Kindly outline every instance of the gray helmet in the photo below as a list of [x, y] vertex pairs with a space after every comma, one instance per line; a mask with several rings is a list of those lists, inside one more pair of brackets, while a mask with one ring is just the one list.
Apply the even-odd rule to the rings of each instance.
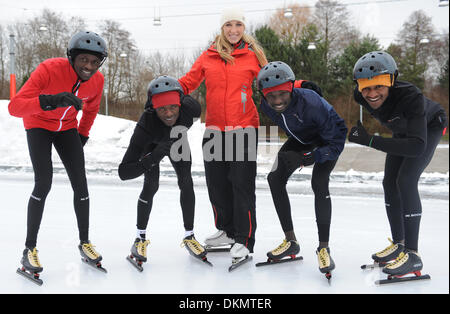
[[286, 63], [279, 61], [274, 61], [269, 63], [261, 69], [257, 77], [257, 84], [260, 91], [264, 89], [280, 85], [289, 81], [294, 82], [295, 80], [295, 76], [292, 70]]
[[148, 95], [149, 99], [152, 95], [154, 95], [165, 92], [172, 91], [177, 91], [181, 93], [182, 94], [183, 93], [183, 89], [177, 79], [167, 75], [163, 75], [156, 78], [151, 81], [148, 86]]
[[90, 31], [80, 31], [72, 36], [69, 42], [67, 50], [67, 55], [71, 64], [73, 64], [73, 59], [74, 61], [76, 55], [82, 51], [90, 52], [100, 57], [102, 64], [108, 55], [106, 43], [102, 37], [95, 33]]
[[361, 57], [356, 63], [353, 70], [353, 79], [355, 80], [363, 78], [371, 79], [376, 76], [384, 74], [391, 74], [396, 78], [398, 73], [398, 69], [395, 61], [391, 55], [385, 52], [381, 51], [374, 51], [366, 54]]

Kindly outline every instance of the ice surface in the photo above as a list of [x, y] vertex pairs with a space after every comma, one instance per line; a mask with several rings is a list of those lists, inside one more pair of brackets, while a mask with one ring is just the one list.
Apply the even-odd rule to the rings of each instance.
[[[78, 239], [73, 204], [73, 194], [65, 172], [55, 151], [53, 155], [55, 173], [52, 188], [47, 200], [38, 240], [39, 257], [44, 268], [42, 275], [44, 285], [39, 287], [15, 274], [24, 245], [26, 229], [26, 207], [33, 185], [33, 178], [22, 121], [7, 114], [7, 101], [0, 101], [0, 196], [1, 200], [0, 223], [0, 293], [159, 293], [170, 294], [191, 293], [195, 294], [264, 293], [276, 294], [295, 293], [449, 293], [449, 228], [448, 173], [424, 173], [419, 189], [422, 195], [423, 210], [419, 246], [424, 265], [424, 273], [431, 274], [430, 281], [412, 282], [380, 287], [374, 285], [374, 281], [385, 277], [379, 270], [362, 271], [359, 265], [370, 262], [370, 254], [387, 246], [390, 233], [385, 211], [381, 184], [382, 174], [349, 170], [341, 173], [334, 173], [330, 184], [333, 206], [330, 247], [336, 265], [331, 286], [319, 271], [315, 253], [318, 241], [310, 182], [310, 168], [295, 174], [288, 186], [292, 203], [294, 224], [304, 261], [257, 268], [254, 263], [266, 260], [266, 253], [282, 242], [283, 235], [272, 201], [265, 177], [280, 146], [268, 147], [269, 152], [258, 154], [257, 201], [256, 213], [257, 217], [256, 245], [253, 261], [229, 274], [228, 269], [231, 259], [228, 253], [210, 253], [207, 258], [214, 264], [212, 268], [191, 257], [186, 250], [180, 246], [184, 233], [176, 178], [167, 159], [162, 162], [160, 188], [155, 198], [148, 229], [150, 244], [144, 272], [140, 273], [126, 261], [135, 233], [137, 199], [142, 185], [142, 178], [123, 182], [117, 177], [117, 167], [125, 151], [136, 122], [99, 115], [94, 124], [85, 150], [90, 196], [91, 219], [90, 238], [104, 258], [103, 264], [109, 274], [101, 273], [81, 263], [77, 247]], [[195, 235], [200, 242], [216, 231], [205, 185], [201, 152], [201, 140], [204, 126], [197, 121], [189, 133], [193, 157], [193, 170], [196, 198]]]
[[[57, 175], [47, 201], [38, 241], [40, 259], [45, 269], [41, 277], [45, 283], [41, 288], [14, 273], [18, 266], [25, 237], [26, 215], [26, 205], [32, 186], [32, 175], [0, 174], [0, 187], [2, 202], [0, 225], [0, 259], [2, 263], [0, 270], [0, 293], [159, 293], [170, 294], [191, 293], [195, 294], [262, 293], [278, 294], [282, 293], [449, 293], [449, 254], [448, 201], [423, 199], [424, 213], [421, 226], [420, 251], [424, 264], [424, 273], [430, 274], [432, 279], [428, 281], [405, 283], [387, 286], [375, 286], [374, 281], [384, 277], [380, 270], [364, 271], [359, 268], [361, 264], [370, 262], [370, 254], [388, 245], [389, 229], [382, 198], [334, 196], [330, 248], [336, 264], [331, 286], [319, 271], [315, 253], [317, 245], [317, 232], [311, 195], [291, 195], [294, 225], [301, 247], [301, 254], [305, 259], [299, 262], [256, 268], [255, 263], [266, 259], [266, 252], [276, 247], [284, 239], [269, 193], [263, 190], [257, 190], [257, 220], [256, 243], [253, 261], [230, 273], [227, 269], [231, 261], [229, 253], [209, 253], [208, 258], [215, 266], [210, 267], [193, 258], [180, 245], [184, 232], [176, 184], [163, 184], [155, 197], [148, 230], [148, 237], [151, 242], [148, 252], [149, 258], [141, 274], [125, 260], [135, 236], [136, 206], [140, 185], [123, 183], [113, 178], [103, 181], [88, 177], [91, 203], [91, 218], [90, 239], [104, 258], [103, 264], [109, 274], [101, 273], [81, 263], [77, 247], [78, 241], [70, 184], [63, 175]], [[195, 228], [196, 238], [201, 242], [215, 230], [207, 193], [203, 186], [196, 186], [196, 205]]]

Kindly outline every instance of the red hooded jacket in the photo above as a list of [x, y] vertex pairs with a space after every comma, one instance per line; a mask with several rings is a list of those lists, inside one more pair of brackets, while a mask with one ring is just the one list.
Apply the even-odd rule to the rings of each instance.
[[205, 79], [206, 91], [206, 128], [219, 128], [223, 131], [227, 131], [227, 127], [253, 127], [257, 128], [259, 125], [259, 116], [255, 105], [252, 98], [252, 84], [260, 69], [259, 63], [255, 53], [249, 48], [247, 43], [242, 42], [231, 54], [234, 58], [234, 63], [226, 63], [220, 56], [216, 49], [212, 46], [201, 54], [197, 59], [188, 73], [179, 79], [185, 93], [189, 94], [200, 86]]
[[87, 137], [98, 112], [100, 105], [104, 81], [103, 75], [98, 71], [87, 81], [81, 83], [79, 88], [75, 95], [83, 101], [83, 112], [79, 125], [77, 118], [78, 111], [71, 106], [48, 111], [42, 110], [39, 101], [39, 95], [44, 94], [55, 94], [63, 92], [72, 92], [72, 88], [78, 82], [78, 76], [66, 58], [52, 58], [41, 63], [16, 95], [10, 102], [8, 107], [10, 115], [23, 118], [25, 129], [40, 128], [56, 132], [63, 131], [73, 128], [77, 128], [79, 133]]

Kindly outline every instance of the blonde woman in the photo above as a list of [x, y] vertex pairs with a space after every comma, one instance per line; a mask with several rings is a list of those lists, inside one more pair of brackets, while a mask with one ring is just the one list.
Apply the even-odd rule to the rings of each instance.
[[210, 200], [213, 209], [215, 225], [219, 231], [205, 240], [206, 247], [231, 246], [232, 263], [231, 270], [242, 262], [250, 260], [249, 253], [253, 252], [256, 226], [255, 201], [256, 154], [259, 120], [257, 109], [252, 99], [252, 84], [262, 66], [268, 63], [262, 48], [253, 37], [245, 33], [245, 18], [242, 10], [238, 8], [224, 9], [220, 22], [221, 31], [211, 46], [199, 56], [188, 73], [178, 79], [186, 94], [191, 94], [204, 80], [206, 87], [206, 129], [203, 141], [203, 149], [206, 181]]

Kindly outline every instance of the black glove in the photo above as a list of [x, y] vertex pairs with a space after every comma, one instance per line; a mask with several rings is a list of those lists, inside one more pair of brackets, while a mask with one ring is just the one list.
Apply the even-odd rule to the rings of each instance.
[[83, 147], [84, 147], [89, 138], [90, 137], [87, 137], [81, 134], [79, 134], [80, 140]]
[[321, 88], [315, 83], [310, 81], [303, 81], [301, 84], [301, 88], [303, 88], [310, 89], [314, 91], [322, 97], [323, 97]]
[[308, 166], [314, 164], [315, 162], [315, 155], [314, 151], [313, 151], [307, 150], [309, 151], [303, 151], [299, 152], [295, 151], [287, 151], [279, 152], [278, 155], [279, 159], [289, 168], [287, 169], [294, 169], [300, 167]]
[[362, 145], [371, 146], [373, 138], [373, 135], [369, 134], [363, 126], [360, 120], [357, 121], [357, 126], [352, 127], [348, 136], [348, 140], [351, 142], [357, 143]]
[[143, 157], [140, 160], [145, 168], [148, 170], [159, 163], [164, 157], [170, 154], [170, 150], [173, 143], [173, 141], [166, 141], [168, 142], [163, 142], [158, 144], [154, 149]]
[[82, 110], [82, 100], [73, 94], [68, 92], [63, 92], [53, 95], [39, 95], [39, 99], [41, 108], [45, 111], [53, 110], [59, 107], [64, 107], [73, 106], [77, 110]]

